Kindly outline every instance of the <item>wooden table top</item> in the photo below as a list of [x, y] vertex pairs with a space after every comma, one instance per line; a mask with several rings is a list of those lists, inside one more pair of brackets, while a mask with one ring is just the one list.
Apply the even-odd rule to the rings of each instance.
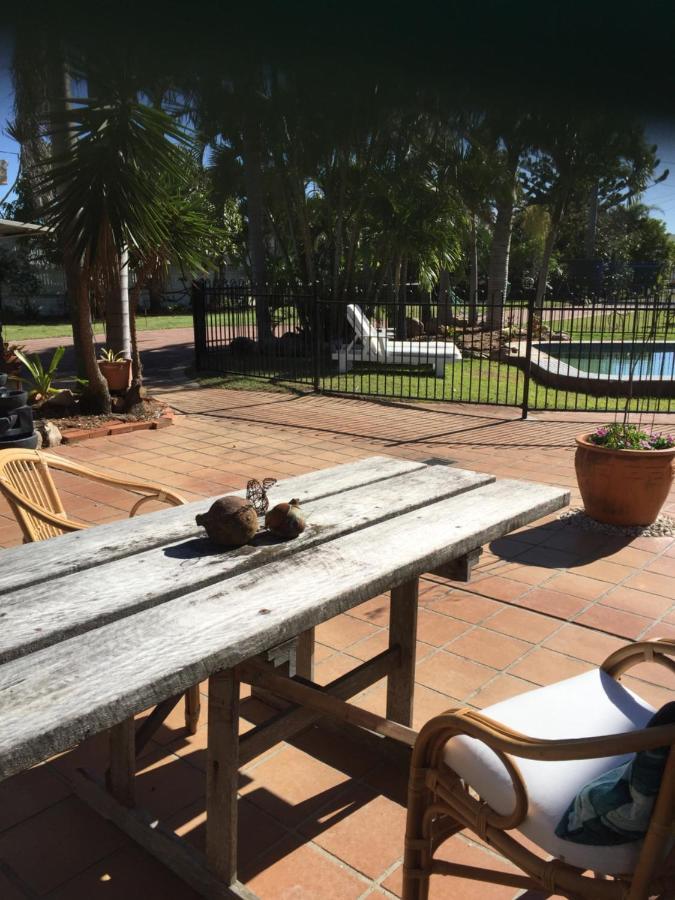
[[262, 532], [250, 545], [229, 551], [214, 547], [195, 523], [195, 515], [206, 510], [214, 498], [4, 551], [0, 574], [0, 779], [21, 771], [203, 680], [207, 675], [239, 663], [381, 593], [406, 582], [569, 503], [569, 492], [558, 487], [505, 479], [454, 468], [385, 457], [372, 458], [281, 481], [269, 492], [271, 504], [298, 496], [307, 516], [307, 530], [294, 541], [281, 542]]

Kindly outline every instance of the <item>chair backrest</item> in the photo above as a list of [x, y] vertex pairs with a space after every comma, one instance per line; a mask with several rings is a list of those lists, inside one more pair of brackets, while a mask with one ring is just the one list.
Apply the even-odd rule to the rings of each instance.
[[355, 304], [349, 304], [347, 307], [347, 318], [356, 335], [361, 341], [364, 346], [369, 345], [372, 353], [376, 356], [384, 355], [385, 351], [384, 342], [383, 338], [365, 315], [359, 306]]
[[29, 508], [21, 503], [21, 499], [53, 516], [66, 519], [66, 514], [47, 464], [37, 450], [0, 450], [0, 490], [8, 501], [22, 529], [25, 541], [39, 541], [71, 532], [65, 521], [63, 529], [51, 521], [45, 521]]

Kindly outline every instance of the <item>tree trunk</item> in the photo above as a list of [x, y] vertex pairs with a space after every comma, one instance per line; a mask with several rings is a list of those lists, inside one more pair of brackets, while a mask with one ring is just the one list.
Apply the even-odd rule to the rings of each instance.
[[542, 260], [538, 278], [534, 305], [538, 315], [543, 314], [543, 309], [550, 261], [553, 251], [559, 228], [564, 212], [569, 191], [569, 184], [563, 184], [555, 202], [546, 238]]
[[101, 374], [95, 354], [94, 336], [90, 311], [89, 298], [88, 278], [77, 262], [68, 261], [66, 271], [69, 282], [77, 287], [76, 303], [78, 326], [78, 330], [82, 343], [82, 359], [87, 385], [82, 394], [81, 402], [83, 409], [90, 413], [109, 414], [111, 410], [111, 401], [107, 383]]
[[119, 277], [113, 287], [106, 296], [106, 337], [107, 347], [114, 352], [122, 355], [127, 359], [131, 359], [131, 345], [128, 278], [129, 276], [128, 253], [125, 249], [120, 258]]
[[[111, 410], [110, 396], [107, 384], [100, 372], [96, 358], [95, 342], [89, 302], [89, 279], [78, 261], [73, 258], [68, 247], [62, 244], [62, 250], [73, 332], [73, 338], [78, 374], [89, 382], [82, 394], [82, 403], [90, 412], [106, 414]], [[63, 129], [58, 129], [52, 137], [54, 156], [66, 157], [73, 149], [73, 138], [67, 127], [67, 114], [70, 107], [70, 79], [64, 59], [61, 55], [53, 64], [52, 90], [50, 100], [53, 110], [64, 124]]]
[[478, 319], [477, 305], [478, 291], [478, 251], [477, 236], [476, 217], [474, 213], [471, 220], [471, 247], [470, 266], [469, 289], [469, 299], [468, 322], [469, 326], [476, 326]]
[[[150, 279], [147, 284], [149, 303], [149, 311], [151, 315], [159, 315], [162, 311], [162, 301], [163, 279], [158, 276]], [[140, 298], [140, 292], [137, 298], [137, 305]]]
[[406, 257], [399, 257], [397, 263], [395, 281], [395, 329], [397, 338], [402, 340], [406, 338], [406, 311], [407, 289], [407, 273], [408, 265]]
[[449, 304], [449, 295], [450, 273], [448, 269], [442, 268], [439, 276], [437, 310], [437, 321], [439, 325], [449, 325], [453, 314]]
[[507, 173], [507, 188], [497, 201], [497, 212], [490, 252], [488, 267], [487, 302], [488, 306], [487, 320], [491, 329], [502, 329], [503, 307], [508, 285], [510, 247], [512, 231], [513, 217], [516, 199], [518, 155], [511, 153]]
[[590, 192], [588, 214], [584, 239], [584, 256], [587, 261], [595, 258], [595, 252], [597, 225], [599, 208], [599, 185], [596, 180]]
[[264, 226], [264, 201], [262, 187], [262, 167], [259, 124], [247, 114], [243, 130], [243, 165], [247, 204], [248, 236], [248, 246], [251, 269], [251, 280], [255, 297], [256, 323], [258, 341], [262, 343], [272, 341], [272, 329], [267, 292], [266, 261]]

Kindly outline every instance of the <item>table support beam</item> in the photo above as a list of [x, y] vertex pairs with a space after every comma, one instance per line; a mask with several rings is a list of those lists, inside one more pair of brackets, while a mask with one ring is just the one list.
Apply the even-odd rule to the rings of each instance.
[[208, 717], [207, 784], [206, 853], [208, 869], [228, 886], [236, 882], [237, 853], [237, 801], [239, 758], [239, 741], [238, 736], [240, 683], [233, 669], [217, 672], [209, 678]]
[[[282, 740], [287, 739], [310, 726], [322, 717], [321, 712], [296, 705], [291, 709], [280, 713], [271, 719], [252, 729], [241, 737], [239, 749], [239, 765], [244, 765]], [[390, 671], [399, 665], [400, 655], [398, 648], [384, 651], [369, 661], [359, 666], [320, 689], [323, 693], [343, 699], [347, 699], [387, 676]]]
[[472, 571], [478, 562], [483, 551], [481, 546], [433, 570], [430, 573], [451, 580], [469, 583], [471, 577]]

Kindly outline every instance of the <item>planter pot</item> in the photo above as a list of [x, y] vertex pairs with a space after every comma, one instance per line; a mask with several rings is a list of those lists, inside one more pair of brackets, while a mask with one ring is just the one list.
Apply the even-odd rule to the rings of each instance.
[[667, 498], [673, 479], [675, 448], [660, 450], [614, 450], [595, 445], [588, 440], [589, 435], [584, 434], [576, 438], [575, 470], [586, 513], [599, 522], [622, 526], [648, 525], [654, 522]]
[[111, 392], [124, 392], [129, 388], [131, 381], [131, 360], [124, 360], [120, 362], [99, 361], [98, 365], [101, 372], [106, 381]]

